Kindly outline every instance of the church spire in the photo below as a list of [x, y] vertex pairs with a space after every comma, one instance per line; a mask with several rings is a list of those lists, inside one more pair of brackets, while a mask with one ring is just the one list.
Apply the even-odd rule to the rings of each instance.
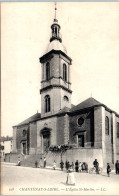
[[56, 6], [56, 1], [55, 4], [55, 13], [54, 22], [58, 22], [58, 20], [56, 18], [57, 7]]
[[56, 1], [55, 4], [55, 12], [54, 21], [52, 25], [51, 26], [52, 34], [50, 40], [51, 43], [53, 40], [58, 40], [59, 42], [63, 42], [62, 41], [60, 33], [60, 25], [58, 24], [58, 20], [56, 18], [56, 10], [57, 12]]

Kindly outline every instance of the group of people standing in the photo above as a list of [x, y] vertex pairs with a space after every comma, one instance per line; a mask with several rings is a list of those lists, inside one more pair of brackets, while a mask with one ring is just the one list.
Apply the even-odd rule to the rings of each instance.
[[[88, 171], [88, 164], [85, 162], [82, 163], [77, 160], [76, 160], [74, 164], [74, 162], [70, 163], [70, 162], [66, 160], [65, 164], [62, 159], [61, 161], [60, 164], [61, 171], [65, 170], [63, 169], [65, 168], [68, 174], [67, 177], [68, 175], [67, 179], [71, 179], [69, 180], [73, 179], [72, 181], [74, 182], [74, 175], [72, 174], [74, 171], [77, 172], [81, 172], [85, 170], [87, 173]], [[93, 163], [93, 165], [95, 169], [96, 174], [99, 174], [100, 172], [99, 162], [98, 162], [96, 158]], [[117, 160], [115, 164], [115, 168], [116, 174], [119, 174], [119, 161]], [[107, 163], [107, 176], [110, 177], [111, 168], [109, 163]], [[43, 167], [46, 168], [46, 157], [44, 157], [43, 163]], [[54, 171], [56, 168], [56, 162], [54, 159], [53, 166]], [[40, 165], [41, 168], [42, 157], [40, 160], [39, 166]], [[20, 161], [18, 161], [18, 165], [20, 165]]]
[[[116, 174], [118, 174], [119, 176], [119, 161], [117, 160], [115, 164], [115, 168]], [[109, 163], [107, 163], [107, 172], [108, 178], [110, 176], [111, 168]]]
[[77, 161], [79, 160], [76, 160], [75, 164], [74, 162], [70, 163], [70, 162], [66, 160], [65, 165], [63, 161], [60, 162], [60, 167], [63, 172], [64, 166], [67, 172], [69, 168], [72, 167], [72, 170], [78, 172], [84, 171], [84, 169], [87, 173], [88, 171], [88, 167], [87, 163], [83, 162], [83, 163]]
[[96, 158], [93, 163], [94, 169], [95, 167], [96, 174], [99, 174], [99, 163]]
[[[95, 161], [93, 163], [96, 173], [97, 174], [99, 174], [99, 170], [100, 170], [98, 161], [97, 160], [96, 158]], [[119, 161], [117, 160], [115, 164], [115, 168], [116, 174], [119, 174]], [[111, 167], [109, 163], [107, 163], [107, 176], [110, 177]]]
[[[95, 170], [96, 174], [99, 174], [100, 172], [99, 162], [98, 162], [96, 158], [93, 163]], [[107, 174], [109, 178], [110, 176], [111, 168], [109, 163], [107, 163]]]

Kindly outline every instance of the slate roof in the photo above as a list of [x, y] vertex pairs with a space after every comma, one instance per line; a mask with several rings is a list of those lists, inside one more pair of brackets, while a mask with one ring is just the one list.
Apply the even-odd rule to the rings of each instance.
[[[58, 113], [55, 114], [60, 114], [68, 112], [70, 112], [70, 108], [66, 107], [62, 108]], [[72, 108], [76, 105], [71, 104], [71, 108]]]
[[89, 98], [85, 100], [79, 104], [75, 106], [72, 108], [71, 108], [70, 112], [71, 112], [84, 109], [96, 106], [104, 105], [95, 99], [91, 97]]
[[28, 124], [33, 121], [36, 121], [42, 119], [40, 120], [47, 118], [53, 117], [54, 116], [63, 115], [64, 113], [68, 113], [70, 114], [77, 111], [90, 108], [98, 106], [102, 106], [106, 108], [108, 111], [113, 112], [119, 117], [119, 114], [118, 114], [114, 111], [110, 109], [102, 103], [91, 97], [90, 97], [79, 104], [75, 106], [72, 103], [71, 108], [72, 109], [65, 107], [62, 109], [57, 113], [53, 115], [42, 118], [41, 119], [41, 114], [39, 113], [37, 113], [25, 120], [17, 125], [15, 126], [20, 126]]
[[27, 119], [18, 124], [17, 126], [26, 125], [24, 124], [29, 124], [29, 122], [34, 121], [35, 121], [41, 118], [41, 114], [39, 113], [37, 113]]
[[70, 111], [70, 108], [66, 107], [65, 107], [62, 109], [57, 113], [55, 114], [58, 114], [65, 113]]

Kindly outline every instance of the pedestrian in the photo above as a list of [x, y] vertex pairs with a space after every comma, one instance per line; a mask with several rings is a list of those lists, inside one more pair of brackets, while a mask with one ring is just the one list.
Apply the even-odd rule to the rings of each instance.
[[35, 164], [36, 169], [38, 167], [38, 163], [36, 159]]
[[88, 165], [89, 164], [85, 163], [85, 169], [88, 174]]
[[119, 174], [119, 161], [117, 160], [115, 164], [116, 175], [117, 174]]
[[107, 163], [107, 174], [109, 178], [110, 176], [111, 169], [109, 163]]
[[19, 156], [18, 159], [17, 167], [18, 166], [22, 165], [21, 164], [21, 161]]
[[97, 162], [98, 163], [97, 159], [95, 159], [95, 162], [94, 160], [93, 164], [96, 169]]
[[66, 159], [65, 166], [66, 171], [67, 169], [67, 161]]
[[68, 169], [68, 161], [66, 161], [65, 164], [66, 172]]
[[74, 172], [74, 165], [73, 161], [71, 165], [73, 170]]
[[81, 166], [82, 167], [82, 171], [85, 171], [85, 162], [83, 162]]
[[64, 163], [61, 159], [60, 165], [61, 171], [63, 171], [64, 165]]
[[75, 179], [72, 166], [70, 166], [67, 172], [67, 176], [66, 183], [68, 185], [75, 185]]
[[46, 158], [44, 156], [44, 168], [46, 168]]
[[39, 164], [39, 168], [43, 167], [42, 166], [42, 158], [40, 158]]
[[99, 174], [99, 163], [97, 161], [96, 165], [95, 169], [96, 167], [96, 174]]
[[67, 167], [67, 171], [70, 167], [70, 164], [68, 160]]
[[79, 163], [79, 170], [80, 174], [82, 170], [82, 165], [80, 161]]
[[56, 163], [54, 159], [53, 166], [54, 171], [56, 168]]
[[75, 171], [78, 172], [79, 166], [78, 159], [75, 163]]

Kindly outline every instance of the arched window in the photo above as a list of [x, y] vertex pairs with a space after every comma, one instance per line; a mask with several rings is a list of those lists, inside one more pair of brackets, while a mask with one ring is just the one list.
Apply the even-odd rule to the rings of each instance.
[[57, 36], [57, 27], [55, 27], [55, 36]]
[[106, 115], [105, 120], [105, 132], [108, 136], [109, 134], [109, 119]]
[[68, 102], [69, 100], [67, 96], [64, 96], [64, 100]]
[[63, 64], [63, 77], [64, 81], [67, 81], [67, 68], [66, 64]]
[[79, 126], [82, 126], [84, 122], [84, 119], [81, 117], [80, 117], [77, 122]]
[[50, 112], [50, 97], [51, 96], [47, 95], [45, 97], [45, 112]]
[[49, 61], [46, 65], [46, 80], [49, 80], [50, 78], [50, 65]]
[[23, 132], [23, 136], [27, 135], [26, 134], [26, 130], [24, 128]]

